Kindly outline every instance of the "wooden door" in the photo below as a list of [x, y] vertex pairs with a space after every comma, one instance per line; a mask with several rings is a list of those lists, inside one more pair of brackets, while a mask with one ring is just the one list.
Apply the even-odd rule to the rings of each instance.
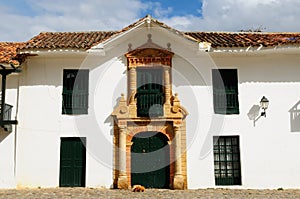
[[86, 147], [85, 149], [86, 140], [85, 138], [71, 137], [69, 138], [61, 138], [60, 159], [60, 181], [59, 183], [60, 187], [85, 187], [85, 183], [86, 161]]
[[155, 132], [144, 132], [139, 134], [132, 138], [133, 144], [131, 150], [131, 186], [139, 184], [149, 188], [169, 188], [170, 180], [170, 151], [169, 146], [167, 142], [167, 137], [161, 133]]

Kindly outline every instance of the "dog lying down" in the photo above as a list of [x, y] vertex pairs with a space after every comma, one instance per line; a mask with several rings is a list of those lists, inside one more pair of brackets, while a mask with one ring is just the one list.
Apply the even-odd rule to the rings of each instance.
[[145, 191], [145, 187], [141, 185], [134, 185], [132, 189], [133, 192], [144, 192]]

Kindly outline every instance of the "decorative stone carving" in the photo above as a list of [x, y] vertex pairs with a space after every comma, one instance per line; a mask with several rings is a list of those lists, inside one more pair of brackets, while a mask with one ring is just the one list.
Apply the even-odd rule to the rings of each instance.
[[120, 113], [123, 114], [127, 113], [128, 109], [128, 107], [127, 106], [124, 106], [120, 107]]
[[172, 110], [173, 113], [178, 113], [180, 110], [180, 106], [176, 105], [177, 106], [172, 106], [171, 110]]
[[[132, 49], [132, 44], [127, 45], [129, 51], [126, 55], [128, 63], [128, 90], [126, 101], [124, 94], [122, 94], [118, 103], [112, 114], [115, 119], [115, 147], [119, 148], [114, 150], [114, 152], [116, 173], [114, 175], [114, 186], [120, 189], [128, 189], [131, 185], [130, 179], [131, 171], [131, 162], [130, 149], [132, 144], [131, 139], [134, 135], [140, 132], [154, 131], [164, 133], [169, 139], [168, 144], [170, 145], [171, 153], [175, 156], [176, 160], [170, 167], [170, 176], [173, 176], [170, 188], [177, 189], [187, 189], [186, 154], [186, 131], [185, 122], [184, 120], [188, 113], [180, 104], [177, 93], [172, 97], [172, 77], [171, 79], [172, 58], [174, 54], [171, 51], [171, 44], [167, 43], [167, 50], [152, 42], [152, 35], [148, 33], [148, 42], [133, 51]], [[137, 108], [135, 95], [137, 91], [137, 67], [159, 67], [163, 68], [164, 89], [165, 95], [164, 112], [164, 116], [150, 118], [137, 116]]]
[[126, 117], [126, 116], [129, 112], [129, 107], [128, 109], [127, 103], [125, 99], [124, 94], [122, 93], [118, 104], [114, 111], [113, 111], [112, 115], [118, 117], [116, 118], [122, 117]]
[[166, 50], [156, 49], [150, 49], [146, 48], [148, 49], [139, 49], [135, 50], [130, 53], [126, 54], [126, 56], [128, 60], [128, 67], [134, 67], [139, 66], [139, 67], [155, 65], [164, 65], [171, 66], [171, 58], [173, 54]]
[[172, 102], [173, 106], [171, 108], [171, 112], [177, 114], [177, 113], [181, 113], [183, 118], [185, 118], [188, 114], [187, 110], [184, 107], [180, 105], [180, 100], [178, 99], [178, 95], [176, 92], [175, 95], [173, 98]]
[[130, 104], [136, 104], [136, 98], [135, 100], [136, 91], [132, 91], [130, 96], [129, 103]]
[[170, 46], [168, 46], [169, 49], [162, 48], [162, 47], [152, 42], [151, 35], [152, 34], [148, 34], [148, 42], [138, 48], [125, 54], [128, 60], [128, 66], [129, 68], [138, 66], [140, 67], [145, 66], [158, 65], [162, 65], [171, 66], [171, 61], [174, 54], [170, 50], [169, 52]]

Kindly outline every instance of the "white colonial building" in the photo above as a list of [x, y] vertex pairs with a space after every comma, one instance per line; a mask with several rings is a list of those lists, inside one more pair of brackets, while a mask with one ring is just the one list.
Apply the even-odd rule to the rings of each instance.
[[2, 128], [0, 134], [0, 187], [50, 187], [71, 186], [121, 188], [128, 188], [136, 184], [157, 188], [188, 189], [226, 187], [231, 188], [300, 188], [300, 161], [298, 157], [300, 146], [300, 33], [216, 32], [180, 32], [146, 15], [146, 17], [120, 31], [110, 32], [101, 31], [89, 32], [44, 32], [23, 43], [0, 43], [0, 54], [2, 85], [0, 124]]

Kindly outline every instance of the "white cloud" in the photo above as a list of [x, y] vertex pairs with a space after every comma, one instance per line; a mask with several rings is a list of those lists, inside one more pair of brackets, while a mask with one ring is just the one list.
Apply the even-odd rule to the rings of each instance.
[[40, 32], [45, 31], [78, 31], [101, 30], [118, 30], [123, 28], [134, 22], [140, 18], [140, 13], [148, 7], [138, 0], [121, 0], [123, 1], [115, 0], [104, 1], [94, 0], [50, 0], [29, 0], [33, 11], [35, 12], [34, 15], [30, 14], [27, 16], [12, 14], [6, 9], [2, 9], [0, 4], [0, 10], [4, 10], [0, 14], [0, 18], [6, 20], [2, 20], [0, 40], [5, 41], [24, 41], [29, 39]]
[[296, 31], [300, 32], [300, 11], [299, 13], [300, 5], [300, 1], [296, 0], [263, 0], [265, 1], [257, 0], [204, 0], [203, 4], [202, 13], [203, 17], [190, 16], [178, 17], [174, 17], [167, 19], [161, 19], [165, 22], [172, 26], [181, 30], [214, 31], [238, 31], [244, 29], [251, 29], [262, 28], [269, 32], [274, 31]]
[[5, 41], [25, 41], [42, 31], [77, 31], [100, 30], [119, 30], [138, 20], [147, 11], [152, 11], [155, 17], [169, 25], [180, 30], [189, 31], [237, 31], [243, 29], [265, 28], [266, 31], [296, 31], [300, 32], [300, 11], [300, 0], [294, 0], [203, 0], [202, 9], [196, 7], [195, 10], [201, 10], [202, 15], [201, 17], [193, 15], [179, 16], [174, 15], [174, 10], [170, 7], [163, 9], [162, 3], [142, 3], [141, 0], [111, 0], [107, 1], [101, 0], [36, 0], [28, 0], [32, 12], [24, 16], [0, 4], [0, 17], [2, 20], [0, 30], [0, 40]]
[[147, 11], [152, 11], [153, 15], [154, 16], [158, 18], [161, 18], [166, 17], [171, 13], [173, 12], [173, 8], [171, 7], [163, 8], [162, 4], [159, 2], [150, 2], [150, 0], [147, 4]]

